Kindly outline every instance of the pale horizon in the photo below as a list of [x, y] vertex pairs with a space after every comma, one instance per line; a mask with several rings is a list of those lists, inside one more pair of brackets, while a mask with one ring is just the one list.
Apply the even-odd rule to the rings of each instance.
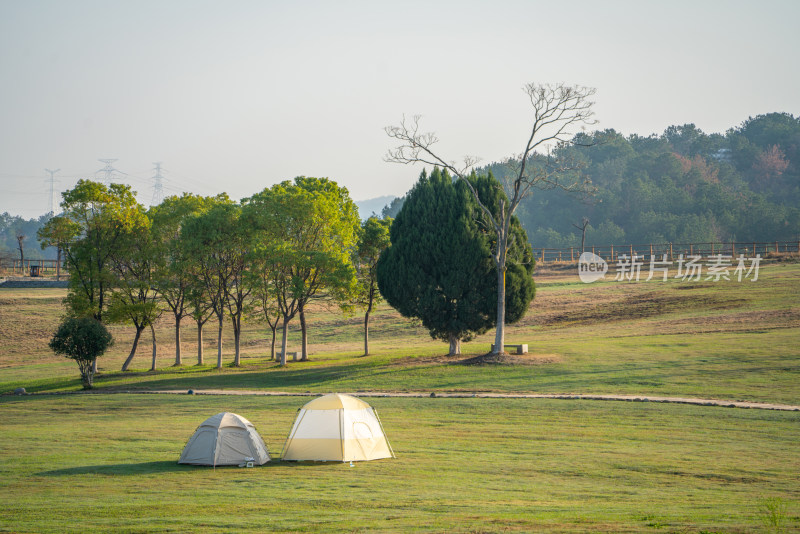
[[415, 182], [422, 168], [386, 163], [382, 158], [393, 144], [382, 129], [409, 115], [422, 114], [422, 127], [441, 137], [440, 151], [453, 160], [472, 155], [489, 164], [521, 151], [531, 111], [522, 87], [527, 82], [578, 84], [596, 88], [596, 129], [612, 128], [625, 135], [661, 134], [667, 126], [693, 123], [706, 133], [721, 133], [756, 115], [779, 111], [800, 115], [800, 74], [794, 63], [800, 40], [795, 24], [800, 17], [800, 3], [789, 1], [741, 2], [573, 2], [566, 6], [549, 2], [407, 2], [400, 5], [359, 1], [342, 4], [304, 2], [287, 6], [272, 2], [245, 1], [222, 3], [189, 1], [110, 3], [97, 0], [4, 2], [0, 0], [0, 133], [0, 211], [32, 219], [49, 211], [49, 186], [45, 169], [57, 170], [56, 194], [73, 187], [79, 178], [100, 179], [101, 158], [116, 159], [117, 181], [131, 184], [145, 206], [151, 202], [155, 161], [163, 164], [163, 197], [185, 191], [206, 195], [226, 192], [236, 200], [298, 175], [327, 177], [348, 188], [355, 201], [405, 193]]

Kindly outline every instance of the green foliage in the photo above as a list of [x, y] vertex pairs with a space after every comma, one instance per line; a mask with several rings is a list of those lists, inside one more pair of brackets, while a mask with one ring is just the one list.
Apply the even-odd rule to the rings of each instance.
[[353, 305], [365, 311], [364, 328], [364, 354], [369, 356], [369, 325], [370, 315], [374, 306], [382, 301], [377, 282], [377, 263], [381, 254], [390, 244], [390, 231], [393, 221], [391, 217], [378, 218], [374, 216], [369, 218], [362, 223], [359, 235], [358, 244], [353, 260], [357, 273], [357, 282], [352, 295], [346, 305], [346, 309]]
[[185, 192], [182, 196], [171, 196], [164, 199], [159, 205], [151, 207], [148, 213], [151, 223], [151, 234], [155, 260], [153, 278], [159, 294], [175, 318], [175, 365], [182, 365], [181, 338], [181, 320], [186, 316], [197, 315], [200, 321], [207, 317], [202, 298], [202, 287], [193, 273], [192, 258], [185, 255], [180, 244], [180, 230], [185, 221], [207, 210], [219, 197], [203, 197]]
[[[449, 341], [453, 352], [455, 341], [470, 339], [494, 326], [497, 297], [497, 275], [491, 256], [491, 244], [496, 235], [485, 227], [481, 219], [480, 211], [466, 185], [460, 181], [454, 183], [448, 173], [434, 169], [429, 178], [424, 171], [418, 182], [409, 193], [403, 207], [391, 227], [391, 246], [382, 253], [377, 265], [378, 284], [383, 297], [405, 317], [418, 317], [434, 339]], [[521, 318], [533, 296], [534, 288], [532, 279], [533, 259], [524, 231], [516, 221], [512, 227], [512, 242], [506, 276], [506, 311], [508, 323]], [[490, 210], [497, 210], [503, 194], [496, 181], [490, 176], [480, 178], [473, 176], [471, 180], [482, 200]]]
[[[568, 149], [580, 153], [587, 163], [585, 171], [598, 190], [596, 196], [581, 202], [559, 190], [540, 191], [525, 200], [517, 212], [535, 247], [560, 248], [580, 245], [581, 234], [572, 226], [587, 216], [591, 222], [586, 245], [596, 245], [659, 242], [681, 243], [737, 240], [741, 241], [794, 240], [800, 235], [800, 119], [785, 113], [772, 113], [752, 118], [723, 135], [705, 133], [692, 124], [668, 127], [661, 136], [624, 136], [612, 130], [578, 135], [578, 144], [591, 145]], [[507, 172], [503, 164], [491, 164], [483, 169], [501, 177]]]
[[79, 364], [82, 382], [85, 389], [91, 389], [93, 384], [93, 365], [96, 359], [104, 353], [113, 343], [112, 337], [104, 325], [94, 319], [86, 317], [80, 318], [68, 317], [63, 321], [50, 341], [49, 346], [55, 353], [74, 360]]
[[770, 497], [763, 500], [759, 509], [764, 525], [777, 532], [782, 532], [786, 521], [787, 511], [787, 506], [785, 501], [779, 497]]
[[402, 208], [403, 204], [406, 199], [406, 195], [394, 198], [390, 203], [383, 207], [381, 214], [381, 218], [395, 218]]
[[[136, 335], [130, 355], [123, 365], [122, 370], [127, 370], [135, 354], [139, 338], [143, 329], [153, 324], [161, 314], [156, 276], [156, 267], [161, 259], [161, 251], [151, 230], [150, 219], [143, 213], [142, 218], [138, 220], [136, 226], [127, 228], [121, 233], [109, 259], [109, 271], [112, 277], [112, 287], [106, 317], [107, 322], [131, 324], [136, 328]], [[154, 349], [151, 369], [154, 370], [156, 366]]]
[[367, 219], [362, 223], [357, 248], [355, 252], [354, 261], [357, 270], [358, 282], [352, 301], [357, 306], [370, 309], [382, 300], [380, 294], [377, 290], [377, 263], [380, 255], [390, 244], [390, 231], [393, 221], [392, 217], [380, 219], [374, 216]]
[[234, 364], [238, 365], [239, 352], [238, 337], [243, 306], [243, 301], [249, 291], [241, 282], [245, 265], [249, 234], [241, 219], [242, 207], [226, 198], [220, 198], [207, 210], [187, 219], [183, 224], [180, 231], [181, 254], [191, 262], [193, 272], [201, 286], [200, 291], [213, 310], [218, 320], [218, 348], [217, 367], [222, 368], [222, 353], [221, 336], [224, 317], [228, 311], [233, 319], [237, 356]]
[[273, 291], [284, 325], [284, 337], [282, 343], [282, 363], [285, 363], [287, 323], [299, 313], [303, 332], [302, 346], [303, 360], [307, 357], [306, 331], [303, 312], [312, 299], [331, 298], [341, 302], [347, 300], [355, 289], [356, 275], [351, 260], [351, 254], [356, 245], [357, 232], [360, 224], [356, 205], [350, 198], [347, 189], [326, 178], [301, 177], [292, 182], [285, 181], [244, 200], [243, 217], [247, 227], [254, 232], [251, 255], [261, 271], [259, 275], [263, 280], [262, 290]]
[[[58, 239], [62, 238], [70, 275], [70, 289], [66, 301], [70, 313], [75, 316], [91, 316], [102, 322], [110, 291], [114, 284], [114, 276], [110, 271], [112, 258], [124, 247], [124, 236], [148, 230], [148, 222], [143, 209], [136, 201], [130, 186], [119, 184], [106, 185], [88, 180], [80, 180], [74, 189], [62, 193], [63, 221], [58, 221], [58, 228], [65, 232]], [[57, 240], [56, 235], [49, 235], [49, 239]]]
[[80, 234], [81, 230], [80, 224], [63, 216], [56, 216], [51, 218], [36, 232], [42, 249], [49, 247], [57, 247], [63, 250]]

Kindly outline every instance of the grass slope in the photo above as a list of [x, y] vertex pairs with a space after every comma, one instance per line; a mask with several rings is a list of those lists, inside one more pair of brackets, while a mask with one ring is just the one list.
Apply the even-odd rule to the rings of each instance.
[[[144, 373], [149, 366], [150, 341], [146, 335], [134, 364], [140, 370], [126, 373], [117, 372], [130, 347], [131, 327], [113, 326], [117, 346], [100, 360], [99, 388], [176, 389], [202, 388], [259, 389], [324, 392], [338, 390], [421, 391], [436, 390], [560, 393], [635, 394], [705, 397], [800, 404], [800, 349], [800, 263], [762, 266], [758, 281], [660, 281], [580, 283], [574, 274], [545, 273], [537, 276], [538, 294], [528, 315], [519, 324], [508, 327], [508, 341], [530, 344], [529, 365], [465, 366], [442, 357], [446, 346], [430, 339], [424, 329], [402, 318], [385, 305], [377, 309], [372, 328], [373, 356], [361, 357], [361, 317], [348, 318], [320, 306], [309, 315], [312, 361], [291, 363], [284, 369], [265, 359], [268, 349], [264, 327], [251, 321], [243, 334], [243, 367], [215, 370], [212, 365], [194, 366], [195, 330], [184, 321], [184, 366], [170, 367], [174, 360], [171, 321], [163, 316], [158, 326], [160, 370]], [[0, 393], [22, 386], [31, 391], [60, 391], [80, 389], [75, 363], [53, 356], [46, 347], [61, 311], [59, 290], [0, 290], [0, 326], [3, 342], [0, 352]], [[493, 338], [490, 332], [463, 346], [467, 355], [485, 354]], [[216, 362], [213, 327], [206, 326], [206, 362]], [[226, 364], [231, 361], [232, 342], [223, 340]], [[297, 348], [298, 334], [292, 331], [291, 348]]]

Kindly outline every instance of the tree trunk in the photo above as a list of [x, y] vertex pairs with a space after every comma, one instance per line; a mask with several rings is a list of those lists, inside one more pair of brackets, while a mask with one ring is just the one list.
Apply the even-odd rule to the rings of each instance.
[[152, 338], [152, 362], [150, 371], [155, 371], [156, 369], [157, 348], [157, 344], [155, 330], [152, 322], [151, 321], [150, 326]]
[[217, 369], [222, 369], [222, 344], [223, 322], [224, 316], [220, 314], [218, 317], [218, 335], [217, 344], [218, 342], [217, 349]]
[[277, 319], [274, 325], [270, 324], [271, 331], [272, 333], [271, 350], [270, 359], [275, 361], [276, 357], [276, 352], [275, 348], [276, 340], [276, 334], [277, 324], [278, 326]]
[[[136, 326], [136, 332], [133, 343], [132, 348], [128, 357], [124, 363], [121, 369], [123, 372], [127, 370], [136, 352], [141, 334], [145, 326]], [[96, 359], [95, 364], [96, 366]]]
[[60, 281], [61, 259], [62, 255], [62, 251], [61, 246], [57, 247], [57, 262], [56, 266], [57, 276], [57, 281]]
[[176, 314], [175, 319], [175, 366], [179, 366], [182, 365], [181, 342], [181, 325], [182, 317]]
[[22, 271], [23, 276], [25, 271], [24, 260], [24, 249], [23, 242], [25, 238], [25, 236], [17, 236], [18, 246], [20, 254], [20, 264]]
[[81, 360], [79, 360], [79, 367], [81, 376], [81, 380], [84, 390], [93, 389], [93, 375], [92, 368], [96, 363], [96, 359], [91, 362], [92, 363]]
[[283, 321], [282, 343], [282, 347], [280, 359], [280, 366], [286, 366], [286, 355], [287, 343], [288, 331], [289, 317], [285, 315]]
[[460, 338], [455, 336], [451, 334], [449, 337], [449, 356], [461, 355], [461, 342]]
[[241, 321], [239, 317], [237, 322], [237, 317], [232, 317], [233, 326], [234, 332], [235, 356], [234, 361], [234, 366], [239, 368], [240, 364], [240, 337]]
[[197, 341], [198, 345], [197, 352], [198, 361], [197, 365], [204, 365], [203, 338], [203, 330], [204, 322], [197, 321]]
[[505, 269], [498, 266], [497, 270], [498, 284], [497, 318], [496, 329], [496, 334], [493, 353], [496, 354], [504, 354], [504, 349], [505, 305], [506, 298], [505, 289]]
[[364, 324], [364, 355], [367, 356], [370, 354], [369, 349], [369, 324], [370, 314], [372, 307], [371, 301], [365, 313]]
[[301, 307], [299, 311], [301, 327], [301, 345], [302, 349], [300, 361], [308, 361], [307, 338], [307, 326], [305, 318], [304, 309]]

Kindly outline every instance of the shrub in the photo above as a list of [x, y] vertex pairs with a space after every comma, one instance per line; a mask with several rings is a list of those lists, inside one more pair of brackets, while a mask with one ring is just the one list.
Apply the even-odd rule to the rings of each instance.
[[75, 360], [78, 364], [84, 389], [92, 389], [94, 372], [93, 367], [96, 358], [103, 354], [113, 343], [112, 337], [104, 325], [92, 318], [85, 317], [83, 318], [67, 318], [60, 325], [49, 344], [50, 348], [57, 354], [61, 354], [68, 358]]

